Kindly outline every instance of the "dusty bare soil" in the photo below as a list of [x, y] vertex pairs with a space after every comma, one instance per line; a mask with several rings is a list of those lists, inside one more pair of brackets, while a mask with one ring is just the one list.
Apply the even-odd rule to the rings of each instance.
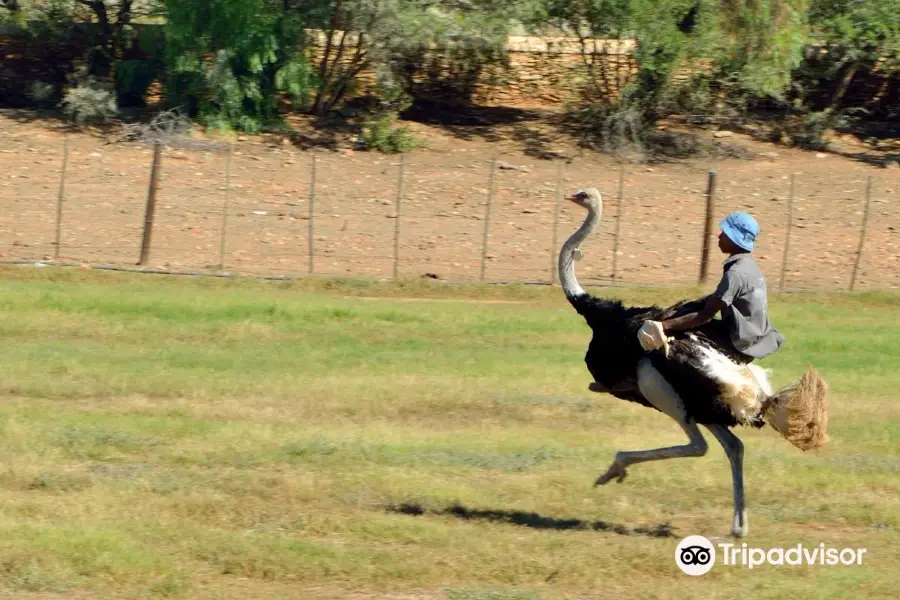
[[[315, 274], [393, 277], [395, 227], [399, 228], [399, 276], [463, 281], [481, 278], [481, 254], [487, 224], [485, 279], [492, 281], [550, 281], [555, 251], [585, 216], [580, 208], [562, 202], [555, 239], [554, 226], [558, 193], [595, 185], [605, 194], [604, 219], [578, 266], [579, 277], [591, 284], [611, 281], [616, 228], [620, 232], [615, 281], [626, 284], [692, 284], [698, 280], [709, 169], [718, 172], [715, 219], [735, 210], [748, 210], [759, 220], [763, 232], [756, 252], [773, 290], [779, 287], [786, 236], [792, 173], [796, 178], [794, 214], [784, 289], [848, 289], [860, 239], [868, 178], [872, 176], [872, 201], [856, 289], [895, 289], [900, 287], [900, 171], [884, 149], [847, 136], [834, 140], [839, 152], [816, 153], [762, 143], [740, 134], [721, 137], [700, 133], [714, 151], [707, 156], [670, 162], [626, 162], [621, 213], [617, 201], [620, 162], [614, 157], [582, 150], [535, 113], [509, 111], [501, 119], [448, 123], [406, 123], [425, 144], [405, 156], [405, 192], [398, 208], [401, 156], [352, 150], [349, 139], [330, 139], [326, 147], [314, 147], [313, 133], [300, 121], [294, 136], [247, 136], [234, 141], [230, 199], [226, 193], [227, 145], [164, 149], [149, 267], [218, 272], [223, 229], [225, 272], [264, 275], [302, 275], [308, 272], [311, 224]], [[65, 137], [70, 141], [62, 214], [60, 260], [86, 264], [134, 266], [138, 261], [152, 154], [147, 144], [110, 142], [118, 132], [73, 133], [63, 123], [12, 111], [0, 111], [0, 258], [45, 261], [54, 258], [57, 206]], [[313, 156], [316, 163], [315, 202], [310, 211]], [[712, 279], [718, 274], [720, 260], [713, 241]], [[492, 159], [502, 161], [489, 192]]]

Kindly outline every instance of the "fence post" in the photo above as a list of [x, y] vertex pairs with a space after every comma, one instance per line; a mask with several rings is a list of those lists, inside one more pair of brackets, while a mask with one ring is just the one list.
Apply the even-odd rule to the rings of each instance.
[[220, 256], [219, 267], [223, 272], [225, 268], [225, 254], [227, 230], [228, 215], [230, 204], [233, 146], [233, 141], [229, 144], [226, 167], [226, 181], [225, 198], [223, 210], [223, 217], [220, 244]]
[[315, 153], [312, 154], [309, 213], [308, 240], [309, 263], [308, 268], [309, 275], [314, 273], [314, 229], [316, 190], [316, 171], [317, 161]]
[[557, 282], [557, 270], [558, 272], [557, 259], [558, 227], [562, 196], [562, 190], [565, 162], [561, 160], [558, 165], [558, 172], [556, 190], [556, 200], [553, 225], [552, 243], [550, 255], [550, 270], [551, 276], [550, 278], [551, 286]]
[[161, 157], [161, 145], [159, 141], [154, 142], [153, 160], [151, 170], [151, 176], [146, 207], [143, 233], [140, 257], [138, 265], [142, 266], [147, 264], [151, 243], [153, 225], [160, 167]]
[[62, 218], [65, 184], [68, 158], [69, 154], [69, 139], [67, 136], [64, 141], [64, 150], [60, 178], [60, 183], [58, 195], [56, 222], [56, 233], [54, 259], [58, 260], [60, 256], [61, 242]]
[[617, 277], [617, 270], [620, 239], [620, 230], [624, 208], [624, 192], [625, 164], [620, 165], [620, 174], [618, 192], [618, 209], [615, 227], [614, 242], [612, 272], [612, 279], [615, 281]]
[[399, 174], [398, 189], [396, 201], [396, 206], [394, 224], [394, 254], [393, 277], [394, 281], [398, 279], [399, 265], [399, 249], [400, 227], [401, 205], [405, 192], [405, 171], [406, 161], [405, 154], [401, 154], [401, 158]]
[[491, 210], [494, 188], [494, 181], [497, 164], [497, 160], [493, 159], [491, 166], [491, 170], [489, 183], [488, 196], [484, 219], [485, 221], [482, 244], [481, 267], [480, 279], [483, 281], [485, 277], [486, 265], [486, 254], [487, 242], [489, 231]]
[[779, 292], [783, 291], [785, 280], [790, 247], [790, 243], [792, 228], [792, 222], [795, 197], [795, 174], [792, 174], [790, 180], [790, 192], [788, 210], [787, 226], [784, 249], [779, 286]]
[[717, 172], [710, 169], [708, 177], [708, 185], [706, 197], [706, 215], [703, 238], [700, 277], [700, 283], [706, 283], [708, 279], [710, 247], [710, 238], [713, 228], [714, 205], [717, 179]]
[[867, 180], [863, 221], [861, 229], [860, 238], [856, 257], [852, 273], [850, 287], [850, 291], [854, 291], [857, 274], [861, 259], [867, 230], [871, 199], [872, 176], [869, 176]]

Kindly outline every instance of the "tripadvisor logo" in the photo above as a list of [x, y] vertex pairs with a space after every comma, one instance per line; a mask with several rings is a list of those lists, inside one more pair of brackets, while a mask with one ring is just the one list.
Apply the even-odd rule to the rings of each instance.
[[710, 571], [715, 564], [716, 554], [715, 548], [711, 542], [703, 536], [694, 535], [687, 537], [680, 542], [676, 548], [675, 553], [675, 559], [678, 566], [684, 573], [694, 576], [702, 575]]
[[805, 547], [801, 544], [788, 548], [772, 548], [767, 550], [749, 546], [745, 543], [738, 546], [733, 543], [721, 543], [716, 546], [708, 539], [702, 536], [692, 535], [682, 540], [675, 549], [675, 561], [681, 571], [692, 576], [707, 574], [717, 562], [726, 566], [738, 566], [751, 569], [766, 564], [776, 566], [790, 566], [807, 565], [811, 566], [862, 565], [863, 556], [868, 551], [863, 548], [842, 548], [826, 547], [823, 543], [813, 547]]

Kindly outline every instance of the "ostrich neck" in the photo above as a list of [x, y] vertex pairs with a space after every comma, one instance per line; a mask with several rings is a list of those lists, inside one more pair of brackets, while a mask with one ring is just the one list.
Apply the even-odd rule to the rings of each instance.
[[597, 227], [601, 219], [602, 207], [599, 211], [589, 207], [587, 217], [577, 231], [573, 233], [563, 245], [558, 258], [559, 279], [566, 295], [569, 299], [586, 294], [576, 279], [574, 264], [574, 252], [581, 244]]

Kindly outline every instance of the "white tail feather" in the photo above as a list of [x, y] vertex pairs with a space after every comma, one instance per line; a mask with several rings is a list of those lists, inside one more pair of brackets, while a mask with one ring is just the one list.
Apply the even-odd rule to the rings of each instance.
[[700, 346], [700, 350], [704, 357], [702, 367], [709, 376], [720, 383], [720, 400], [728, 406], [738, 422], [746, 424], [756, 419], [763, 407], [763, 403], [771, 394], [771, 387], [765, 370], [751, 365], [741, 365], [734, 362], [717, 350], [704, 346]]

